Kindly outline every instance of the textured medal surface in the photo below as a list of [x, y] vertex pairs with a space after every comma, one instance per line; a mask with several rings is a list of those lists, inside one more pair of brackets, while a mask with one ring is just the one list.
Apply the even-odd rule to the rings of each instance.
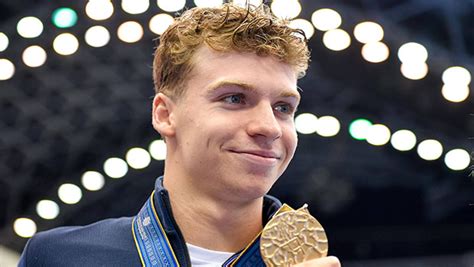
[[308, 260], [327, 256], [328, 248], [328, 241], [324, 230], [320, 223], [312, 216], [305, 207], [298, 210], [294, 210], [287, 206], [270, 220], [263, 230], [260, 240], [260, 249], [262, 257], [267, 266], [290, 266], [294, 264], [303, 262]]

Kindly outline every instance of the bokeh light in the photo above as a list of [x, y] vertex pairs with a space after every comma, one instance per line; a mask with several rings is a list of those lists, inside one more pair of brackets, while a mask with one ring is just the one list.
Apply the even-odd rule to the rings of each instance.
[[271, 6], [271, 10], [275, 16], [285, 19], [292, 19], [296, 17], [300, 14], [302, 8], [301, 5], [298, 0], [273, 0]]
[[154, 140], [149, 146], [149, 152], [151, 155], [155, 160], [159, 160], [161, 161], [166, 159], [167, 148], [165, 143], [164, 140]]
[[420, 157], [425, 160], [430, 161], [435, 160], [441, 157], [443, 150], [442, 144], [438, 141], [433, 139], [428, 139], [419, 143], [417, 148], [417, 152]]
[[315, 28], [321, 31], [325, 31], [332, 30], [338, 28], [341, 24], [342, 23], [342, 19], [339, 13], [332, 9], [326, 8], [325, 8], [314, 11], [311, 17], [311, 20]]
[[448, 168], [455, 171], [466, 170], [464, 169], [468, 168], [471, 162], [471, 157], [468, 151], [462, 149], [456, 148], [458, 149], [453, 149], [446, 153], [444, 160], [445, 163]]
[[456, 85], [446, 84], [442, 86], [442, 90], [441, 90], [443, 97], [447, 100], [451, 102], [455, 102], [456, 103], [461, 102], [467, 99], [470, 93], [470, 88], [466, 85]]
[[150, 155], [147, 150], [143, 149], [144, 148], [134, 147], [136, 148], [131, 148], [126, 154], [126, 160], [129, 166], [135, 169], [141, 169], [145, 168], [150, 164], [151, 160], [151, 159]]
[[14, 75], [15, 71], [15, 67], [11, 61], [7, 59], [1, 58], [0, 59], [0, 80], [7, 80], [11, 78]]
[[142, 26], [137, 22], [133, 21], [128, 21], [123, 23], [118, 27], [117, 34], [119, 39], [127, 43], [134, 43], [138, 41], [142, 38], [144, 33], [143, 30]]
[[25, 17], [20, 20], [17, 25], [17, 31], [19, 35], [25, 38], [34, 38], [40, 36], [43, 31], [43, 23], [39, 19], [35, 17], [29, 16], [30, 17]]
[[85, 36], [85, 40], [87, 44], [93, 47], [102, 47], [108, 44], [110, 40], [110, 34], [108, 30], [105, 27], [101, 26], [92, 26], [86, 31]]
[[372, 125], [372, 124], [373, 123], [366, 119], [360, 118], [362, 119], [357, 119], [351, 122], [349, 126], [349, 132], [352, 137], [353, 138], [357, 140], [365, 140], [367, 136], [368, 131]]
[[317, 130], [316, 132], [321, 136], [326, 137], [330, 137], [334, 136], [338, 134], [340, 130], [340, 123], [338, 119], [332, 116], [323, 116], [318, 119], [317, 120]]
[[416, 136], [412, 131], [405, 129], [401, 129], [403, 130], [399, 130], [392, 134], [391, 141], [390, 139], [391, 144], [396, 150], [403, 151], [408, 151], [412, 149], [416, 146], [417, 138], [416, 140]]
[[442, 75], [442, 79], [445, 84], [454, 85], [468, 85], [471, 81], [471, 76], [469, 72], [466, 68], [459, 66], [453, 66], [448, 68], [444, 71]]
[[36, 223], [32, 220], [28, 218], [19, 218], [14, 221], [13, 227], [16, 234], [21, 237], [26, 238], [32, 237], [35, 233], [36, 233], [37, 229]]
[[163, 13], [162, 14], [158, 14], [154, 16], [150, 19], [149, 26], [150, 30], [154, 33], [159, 35], [163, 34], [170, 25], [174, 22], [174, 18], [171, 15]]
[[194, 0], [195, 5], [198, 7], [218, 7], [223, 4], [223, 0]]
[[308, 113], [301, 113], [295, 117], [295, 127], [297, 131], [298, 132], [302, 134], [311, 134], [316, 132], [318, 128], [318, 119], [314, 114]]
[[57, 203], [51, 200], [42, 200], [37, 203], [36, 207], [36, 211], [39, 216], [44, 219], [50, 220], [54, 219], [58, 216], [60, 211], [59, 207]]
[[295, 29], [299, 29], [303, 30], [307, 39], [310, 39], [313, 35], [315, 31], [313, 25], [308, 21], [304, 19], [294, 19], [296, 20], [292, 20], [289, 25], [290, 27]]
[[341, 29], [333, 29], [335, 30], [330, 30], [324, 33], [323, 38], [323, 42], [326, 47], [331, 50], [336, 51], [340, 51], [345, 49], [350, 46], [351, 40], [349, 34], [345, 31]]
[[113, 157], [106, 160], [103, 167], [105, 174], [112, 178], [121, 178], [123, 177], [127, 174], [128, 170], [128, 166], [126, 162], [122, 159]]
[[420, 62], [422, 63], [402, 63], [400, 69], [401, 72], [403, 76], [411, 80], [418, 80], [422, 79], [427, 76], [428, 70], [428, 65], [424, 62]]
[[375, 146], [379, 146], [387, 144], [389, 142], [391, 135], [390, 131], [388, 127], [382, 124], [375, 124], [371, 126], [370, 127], [367, 132], [366, 139], [368, 143]]
[[114, 11], [114, 7], [111, 1], [109, 0], [89, 0], [87, 4], [85, 9], [87, 16], [94, 20], [95, 20], [99, 21], [107, 19], [111, 17]]
[[147, 11], [150, 5], [150, 0], [122, 0], [121, 2], [121, 6], [123, 10], [127, 13], [132, 14], [141, 14]]
[[61, 55], [69, 55], [73, 54], [77, 51], [79, 46], [79, 42], [78, 40], [73, 34], [69, 33], [62, 33], [55, 38], [53, 42], [53, 47], [56, 52], [57, 53]]
[[354, 31], [354, 35], [356, 39], [360, 42], [365, 44], [374, 42], [378, 42], [382, 40], [384, 36], [384, 32], [382, 27], [378, 24], [374, 22], [369, 21], [365, 21], [360, 23], [359, 23], [355, 26]]
[[411, 42], [403, 44], [399, 49], [398, 52], [398, 57], [402, 63], [406, 64], [410, 63], [414, 63], [417, 64], [426, 62], [428, 55], [427, 49], [422, 45], [418, 43], [412, 42]]
[[25, 64], [26, 65], [30, 67], [37, 67], [42, 66], [45, 62], [47, 58], [47, 56], [46, 52], [42, 47], [35, 45], [29, 47], [24, 50], [22, 55], [22, 59]]
[[59, 28], [69, 28], [74, 26], [77, 22], [78, 17], [76, 11], [70, 8], [63, 7], [55, 10], [52, 14], [52, 21], [55, 26]]
[[235, 5], [246, 8], [247, 7], [247, 3], [249, 4], [257, 7], [261, 5], [262, 4], [262, 0], [234, 0], [231, 2]]
[[183, 9], [186, 3], [186, 1], [184, 0], [172, 0], [174, 1], [166, 0], [157, 0], [157, 4], [160, 9], [167, 12], [175, 12], [180, 10]]
[[87, 171], [82, 175], [81, 180], [81, 182], [84, 188], [90, 191], [96, 191], [100, 190], [104, 187], [105, 181], [105, 180], [104, 176], [100, 173], [96, 171]]
[[9, 39], [8, 39], [7, 35], [2, 32], [0, 32], [0, 52], [1, 52], [5, 51], [8, 47], [9, 43]]
[[58, 195], [61, 201], [67, 204], [75, 204], [79, 202], [81, 200], [82, 196], [82, 190], [76, 185], [69, 183], [65, 183], [60, 186], [58, 190]]
[[371, 42], [373, 43], [368, 43], [363, 45], [361, 52], [363, 58], [369, 62], [374, 63], [379, 63], [384, 61], [388, 59], [389, 55], [389, 49], [386, 44], [385, 44], [381, 42]]

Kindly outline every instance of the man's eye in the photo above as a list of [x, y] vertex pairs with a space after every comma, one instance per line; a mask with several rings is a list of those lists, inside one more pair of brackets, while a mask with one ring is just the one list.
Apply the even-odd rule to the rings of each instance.
[[279, 112], [281, 113], [290, 114], [292, 113], [294, 109], [293, 108], [290, 104], [281, 104], [277, 105], [274, 109]]
[[231, 104], [239, 104], [244, 102], [244, 96], [240, 94], [233, 94], [235, 95], [230, 95], [223, 98], [223, 102], [224, 101]]

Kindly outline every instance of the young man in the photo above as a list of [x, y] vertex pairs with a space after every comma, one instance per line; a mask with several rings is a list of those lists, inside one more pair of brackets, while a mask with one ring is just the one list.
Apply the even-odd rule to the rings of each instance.
[[[288, 27], [286, 23], [273, 17], [265, 6], [246, 9], [227, 4], [219, 8], [195, 8], [187, 11], [162, 35], [154, 60], [154, 78], [156, 94], [153, 102], [152, 121], [154, 127], [166, 141], [168, 152], [163, 176], [157, 179], [155, 191], [136, 217], [105, 220], [88, 226], [61, 228], [38, 234], [30, 240], [24, 251], [20, 266], [206, 266], [264, 266], [259, 249], [259, 234], [269, 219], [281, 206], [280, 202], [266, 194], [288, 166], [295, 152], [297, 139], [294, 123], [294, 114], [301, 97], [297, 89], [297, 79], [303, 76], [308, 64], [309, 54], [306, 44], [299, 36], [299, 32]], [[326, 257], [305, 262], [299, 266], [340, 267], [336, 257]]]

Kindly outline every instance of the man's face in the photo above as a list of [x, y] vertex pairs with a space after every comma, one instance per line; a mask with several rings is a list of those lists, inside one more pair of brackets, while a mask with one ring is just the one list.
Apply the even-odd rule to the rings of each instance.
[[172, 113], [175, 128], [174, 143], [175, 151], [169, 154], [171, 162], [180, 168], [180, 173], [202, 192], [207, 192], [221, 198], [253, 200], [267, 193], [278, 178], [287, 167], [294, 154], [298, 142], [294, 124], [294, 113], [300, 98], [297, 88], [296, 74], [290, 65], [278, 61], [272, 57], [261, 57], [251, 53], [226, 52], [217, 52], [204, 46], [197, 51], [194, 60], [194, 67], [189, 76], [184, 95], [177, 101]]

